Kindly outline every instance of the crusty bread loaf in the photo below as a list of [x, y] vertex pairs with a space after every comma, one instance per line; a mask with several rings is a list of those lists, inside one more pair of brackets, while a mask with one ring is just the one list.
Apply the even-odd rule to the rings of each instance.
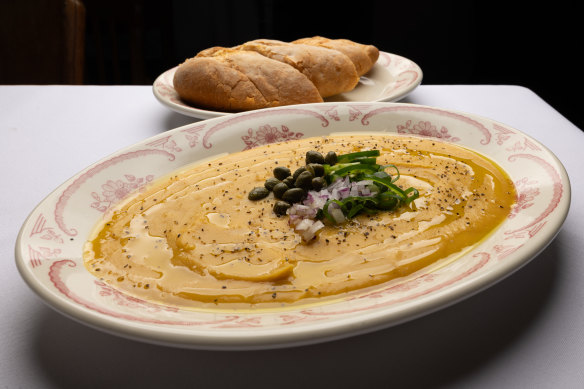
[[310, 45], [294, 44], [273, 40], [260, 40], [249, 41], [237, 47], [242, 50], [254, 51], [268, 57], [290, 65], [308, 77], [314, 84], [323, 98], [350, 91], [359, 83], [359, 77], [355, 68], [349, 57], [339, 51], [317, 46]]
[[373, 66], [377, 62], [379, 55], [379, 51], [374, 45], [366, 45], [345, 39], [330, 39], [319, 36], [299, 39], [292, 42], [294, 44], [312, 45], [331, 49], [339, 51], [343, 53], [349, 57], [353, 63], [359, 76], [366, 74]]
[[190, 104], [203, 108], [233, 112], [294, 104], [322, 102], [323, 98], [350, 91], [358, 84], [360, 75], [365, 73], [373, 66], [379, 53], [375, 47], [360, 44], [346, 40], [330, 40], [320, 37], [307, 38], [305, 45], [301, 40], [290, 42], [266, 39], [253, 40], [231, 48], [221, 47], [211, 47], [201, 51], [178, 66], [174, 75], [173, 84], [181, 99]]
[[188, 60], [179, 66], [175, 73], [173, 82], [175, 89], [181, 98], [188, 102], [202, 107], [233, 112], [286, 105], [305, 103], [322, 102], [322, 98], [313, 83], [304, 75], [288, 65], [253, 52], [220, 48], [212, 48], [212, 56], [199, 55]]

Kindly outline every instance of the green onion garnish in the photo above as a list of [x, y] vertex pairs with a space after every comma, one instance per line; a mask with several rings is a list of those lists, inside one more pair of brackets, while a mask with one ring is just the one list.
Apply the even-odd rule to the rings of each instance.
[[[356, 183], [362, 181], [369, 181], [373, 183], [368, 186], [370, 194], [361, 196], [349, 196], [342, 199], [331, 199], [326, 202], [322, 210], [322, 215], [331, 222], [336, 224], [342, 221], [338, 212], [342, 212], [344, 219], [350, 219], [361, 213], [375, 213], [381, 211], [392, 211], [404, 205], [408, 205], [420, 196], [418, 190], [412, 187], [404, 190], [394, 184], [400, 177], [398, 168], [394, 165], [378, 165], [375, 158], [381, 154], [378, 150], [368, 150], [338, 156], [338, 163], [331, 165], [324, 164], [325, 178], [330, 185], [337, 180], [348, 178], [350, 183]], [[384, 170], [391, 168], [396, 172], [393, 176]]]

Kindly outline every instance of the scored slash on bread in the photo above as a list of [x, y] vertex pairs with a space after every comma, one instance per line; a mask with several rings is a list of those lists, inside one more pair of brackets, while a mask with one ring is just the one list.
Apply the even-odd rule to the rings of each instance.
[[256, 40], [242, 44], [238, 49], [257, 52], [269, 58], [288, 64], [307, 76], [310, 81], [314, 84], [323, 98], [350, 91], [358, 84], [359, 78], [354, 65], [348, 56], [338, 51], [318, 46], [289, 43], [271, 40]]
[[364, 45], [345, 39], [330, 39], [319, 36], [314, 36], [316, 37], [304, 38], [293, 41], [292, 43], [319, 46], [339, 51], [348, 56], [353, 63], [359, 76], [366, 74], [373, 66], [377, 62], [379, 55], [379, 51], [374, 45]]
[[368, 72], [378, 59], [379, 51], [374, 46], [361, 44], [344, 39], [333, 40], [321, 37], [313, 37], [290, 42], [266, 39], [257, 39], [231, 48], [213, 47], [201, 51], [195, 57], [188, 59], [177, 67], [173, 82], [175, 90], [184, 101], [202, 107], [233, 112], [295, 104], [322, 102], [323, 98], [350, 91], [358, 84], [360, 76]]
[[258, 53], [218, 48], [211, 57], [197, 56], [188, 60], [179, 66], [174, 77], [174, 88], [183, 100], [204, 107], [226, 111], [243, 111], [262, 108], [304, 103], [323, 102], [322, 98], [314, 85], [307, 77], [290, 66], [278, 61], [267, 58]]

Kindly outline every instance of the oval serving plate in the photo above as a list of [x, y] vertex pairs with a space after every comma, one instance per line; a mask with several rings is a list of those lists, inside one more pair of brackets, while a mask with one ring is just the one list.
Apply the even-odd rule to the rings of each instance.
[[[399, 100], [411, 92], [421, 83], [423, 75], [421, 68], [414, 62], [398, 55], [380, 51], [379, 59], [371, 70], [365, 75], [360, 78], [360, 82], [352, 91], [327, 98], [327, 102], [337, 101], [394, 102]], [[176, 112], [189, 116], [201, 119], [207, 119], [227, 115], [232, 113], [209, 110], [192, 106], [182, 101], [175, 90], [173, 84], [173, 79], [177, 66], [159, 75], [153, 84], [153, 92], [156, 98], [164, 105]]]
[[[559, 160], [545, 147], [524, 133], [488, 119], [465, 113], [431, 107], [394, 103], [353, 103], [341, 102], [281, 107], [231, 115], [195, 123], [166, 132], [115, 153], [82, 171], [60, 186], [35, 208], [22, 226], [16, 245], [16, 260], [19, 271], [26, 282], [43, 300], [58, 311], [85, 324], [110, 333], [147, 342], [189, 348], [236, 350], [270, 348], [308, 344], [346, 337], [388, 327], [421, 316], [459, 301], [492, 285], [526, 264], [552, 241], [566, 218], [570, 202], [570, 186], [566, 172]], [[476, 248], [446, 266], [417, 274], [410, 278], [329, 303], [271, 311], [190, 311], [151, 303], [126, 295], [94, 278], [84, 267], [82, 256], [83, 245], [91, 230], [109, 208], [130, 192], [136, 190], [156, 179], [195, 161], [221, 153], [239, 151], [263, 144], [339, 132], [383, 132], [432, 137], [471, 148], [494, 160], [508, 172], [518, 191], [517, 204], [503, 224]]]

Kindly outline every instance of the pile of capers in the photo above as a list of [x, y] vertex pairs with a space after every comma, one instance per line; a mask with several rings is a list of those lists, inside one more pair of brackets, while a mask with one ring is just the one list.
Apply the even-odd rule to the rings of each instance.
[[263, 187], [256, 187], [251, 190], [248, 195], [249, 200], [256, 201], [267, 197], [271, 191], [277, 200], [273, 208], [274, 213], [279, 216], [285, 215], [287, 210], [295, 203], [300, 203], [306, 198], [308, 191], [312, 190], [319, 191], [327, 186], [324, 164], [333, 166], [337, 161], [337, 154], [333, 151], [328, 152], [325, 157], [318, 151], [311, 150], [306, 153], [305, 164], [292, 173], [288, 167], [282, 166], [278, 166], [273, 169], [273, 177], [268, 178], [265, 182]]

